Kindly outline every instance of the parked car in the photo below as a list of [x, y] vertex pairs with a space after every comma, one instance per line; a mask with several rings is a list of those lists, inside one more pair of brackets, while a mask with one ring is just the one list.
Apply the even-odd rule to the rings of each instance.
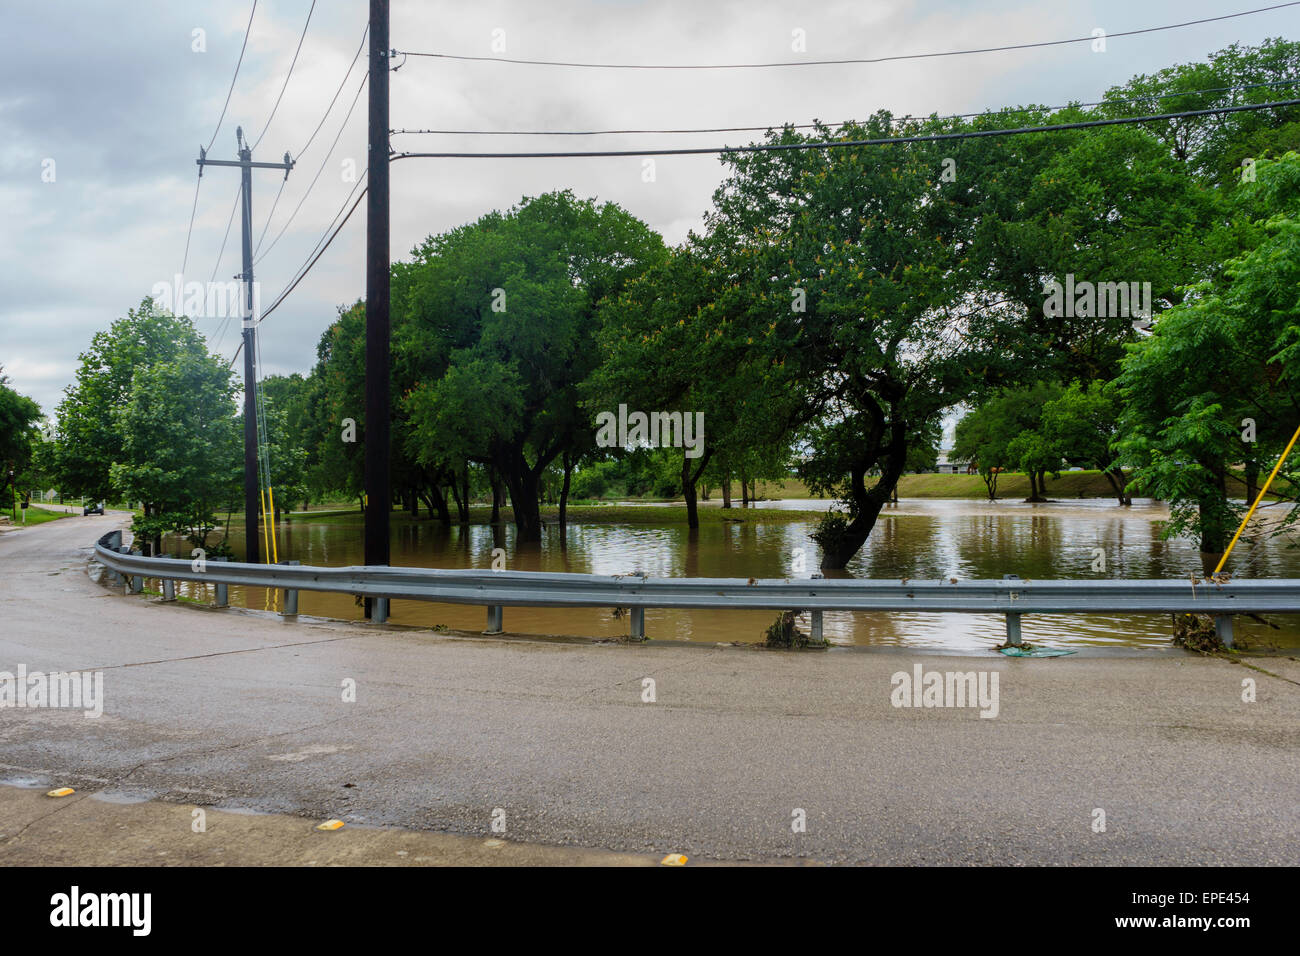
[[102, 502], [98, 503], [93, 503], [83, 506], [83, 516], [93, 515], [104, 515], [104, 507]]

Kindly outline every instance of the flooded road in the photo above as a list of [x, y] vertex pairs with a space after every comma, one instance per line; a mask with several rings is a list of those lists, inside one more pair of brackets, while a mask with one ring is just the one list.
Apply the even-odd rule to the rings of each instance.
[[[1191, 541], [1161, 540], [1159, 522], [1167, 516], [1165, 506], [1141, 499], [1128, 509], [1102, 498], [1029, 505], [1022, 502], [916, 499], [888, 508], [845, 574], [866, 579], [999, 578], [1008, 573], [1031, 579], [1182, 578], [1201, 571], [1200, 557]], [[563, 542], [552, 523], [541, 546], [517, 547], [513, 527], [443, 526], [431, 521], [393, 520], [392, 559], [396, 566], [488, 569], [494, 548], [504, 548], [509, 570], [706, 577], [802, 578], [817, 570], [818, 551], [810, 536], [815, 519], [783, 515], [778, 519], [735, 508], [733, 521], [707, 521], [693, 533], [684, 524], [572, 523]], [[956, 651], [991, 647], [1005, 639], [1001, 615], [826, 612], [824, 629], [832, 643], [931, 647]], [[1025, 640], [1049, 646], [1105, 645], [1134, 647], [1167, 645], [1171, 631], [1168, 615], [1097, 615], [1081, 616], [1028, 616], [1023, 622]], [[363, 563], [360, 515], [286, 522], [280, 526], [279, 557], [313, 565], [340, 566]], [[761, 641], [772, 612], [647, 609], [646, 632], [652, 638], [706, 642]], [[629, 622], [609, 609], [506, 608], [507, 632], [615, 637], [627, 634]], [[1300, 577], [1300, 552], [1282, 540], [1242, 540], [1228, 568], [1236, 577]], [[484, 608], [395, 600], [390, 612], [393, 623], [478, 631], [486, 625]], [[1300, 648], [1300, 619], [1277, 617], [1280, 631], [1238, 617], [1236, 633], [1247, 641]], [[359, 620], [362, 611], [352, 597], [302, 591], [299, 610], [304, 614]], [[231, 586], [231, 604], [276, 610], [278, 594]], [[820, 512], [830, 505], [826, 500], [762, 502], [761, 509]], [[213, 599], [208, 585], [183, 584], [179, 592], [205, 602]], [[1093, 569], [1104, 558], [1105, 572]]]

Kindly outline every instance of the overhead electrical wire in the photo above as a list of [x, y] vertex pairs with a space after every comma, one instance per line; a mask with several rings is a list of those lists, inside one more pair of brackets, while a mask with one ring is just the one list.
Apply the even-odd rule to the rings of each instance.
[[896, 145], [1006, 136], [1163, 121], [1173, 119], [1259, 110], [1300, 105], [1300, 99], [1131, 117], [1115, 118], [992, 130], [975, 130], [951, 133], [855, 140], [841, 140], [712, 147], [691, 147], [614, 150], [535, 152], [399, 152], [392, 155], [391, 160], [411, 158], [474, 159], [518, 159], [693, 155], [766, 152]]
[[259, 236], [258, 241], [253, 250], [254, 257], [260, 249], [279, 201], [283, 193], [285, 185], [287, 182], [287, 175], [282, 179], [262, 230]]
[[181, 275], [184, 275], [187, 265], [193, 226], [195, 218], [198, 198], [202, 180], [201, 166], [196, 180], [196, 184], [189, 223], [187, 230], [187, 235], [181, 271]]
[[[363, 188], [342, 220], [335, 228], [332, 223], [337, 220], [358, 186], [364, 181], [365, 173], [363, 172], [339, 211], [331, 221], [332, 233], [328, 226], [325, 234], [309, 254], [309, 260], [299, 269], [290, 283], [261, 314], [258, 321], [263, 320], [271, 313], [288, 297], [311, 270], [349, 220], [368, 190], [368, 186]], [[232, 367], [242, 348], [242, 340], [229, 364], [228, 368]]]
[[[257, 0], [254, 0], [240, 53], [227, 95], [216, 126], [209, 142], [201, 151], [205, 153], [210, 150], [221, 128], [240, 69], [243, 57], [251, 30], [251, 26], [257, 7]], [[199, 166], [194, 198], [189, 222], [181, 272], [183, 276], [188, 263], [188, 256], [197, 206], [197, 202], [202, 180], [202, 166]]]
[[[554, 130], [511, 130], [391, 129], [390, 134], [396, 135], [421, 134], [454, 135], [551, 136], [579, 136], [655, 134], [668, 135], [743, 132], [762, 132], [787, 128], [802, 129], [847, 125], [853, 121], [827, 124], [815, 122], [798, 124], [780, 123], [763, 126], [665, 129]], [[1003, 112], [1028, 112], [1037, 110], [1055, 112], [1070, 108], [1088, 108], [1113, 104], [1170, 99], [1188, 96], [1227, 92], [1244, 92], [1255, 89], [1284, 87], [1300, 85], [1300, 80], [1281, 80], [1264, 83], [1184, 91], [1184, 92], [1117, 98], [1099, 101], [1071, 103], [1060, 106], [1044, 107], [1030, 106], [1004, 110]], [[978, 112], [951, 114], [934, 117], [940, 120], [977, 118], [987, 115], [995, 115], [994, 111], [986, 110]], [[909, 114], [892, 118], [892, 122], [899, 123], [931, 117]]]
[[[397, 153], [390, 156], [390, 162], [408, 158], [537, 158], [707, 154], [879, 146], [924, 142], [1016, 135], [1148, 122], [1187, 117], [1259, 110], [1269, 108], [1300, 106], [1300, 99], [1164, 114], [1018, 128], [852, 141], [828, 141], [788, 144], [764, 144], [735, 147], [718, 147], [654, 150], [484, 154], [478, 153]], [[368, 190], [364, 188], [347, 214], [325, 241], [323, 246], [318, 242], [319, 251], [300, 269], [296, 277], [262, 314], [262, 320], [281, 305], [311, 270], [350, 218]], [[239, 354], [238, 348], [230, 363], [231, 368]]]
[[251, 30], [251, 26], [257, 7], [257, 0], [254, 0], [240, 53], [223, 108], [220, 115], [217, 126], [205, 151], [211, 148], [221, 128], [240, 69]]
[[251, 148], [255, 150], [270, 127], [291, 77], [304, 41], [317, 0], [312, 0], [295, 52], [278, 96], [264, 127]]
[[293, 155], [300, 159], [311, 145], [330, 114], [352, 71], [365, 45], [365, 41], [368, 34], [368, 22], [359, 45], [359, 46], [330, 103], [317, 126], [302, 149]]
[[239, 202], [242, 195], [242, 181], [241, 185], [237, 188], [237, 192], [234, 205], [232, 207], [223, 239], [213, 271], [209, 281], [215, 281], [228, 239], [234, 216], [239, 207]]
[[[650, 70], [686, 70], [753, 69], [881, 63], [1049, 47], [1094, 42], [1098, 37], [1090, 36], [961, 50], [860, 58], [720, 64], [638, 64], [540, 60], [404, 50], [394, 50], [393, 53], [406, 56], [538, 66], [597, 69]], [[1166, 25], [1105, 34], [1106, 39], [1159, 32], [1222, 21], [1300, 5], [1300, 0], [1291, 1], [1245, 11]]]
[[368, 79], [368, 73], [363, 76], [353, 100], [326, 155], [317, 171], [297, 205], [265, 251], [256, 259], [254, 264], [260, 263], [272, 250], [289, 227], [319, 179], [330, 159], [345, 129]]

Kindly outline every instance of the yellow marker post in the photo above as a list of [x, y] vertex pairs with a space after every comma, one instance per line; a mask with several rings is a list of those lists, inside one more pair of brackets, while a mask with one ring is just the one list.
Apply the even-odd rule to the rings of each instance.
[[68, 787], [63, 787], [47, 792], [47, 797], [57, 798], [69, 796], [75, 793], [75, 789]]
[[345, 826], [344, 822], [336, 819], [332, 819], [317, 825], [316, 829], [322, 831], [337, 831]]
[[1267, 480], [1248, 511], [1215, 569], [1214, 573], [1217, 574], [1221, 571], [1246, 525], [1249, 521], [1295, 444], [1300, 437], [1300, 427], [1298, 427]]
[[270, 535], [272, 562], [278, 564], [277, 533], [277, 529], [274, 524], [275, 509], [274, 507], [273, 488], [268, 482], [267, 491], [271, 518]]

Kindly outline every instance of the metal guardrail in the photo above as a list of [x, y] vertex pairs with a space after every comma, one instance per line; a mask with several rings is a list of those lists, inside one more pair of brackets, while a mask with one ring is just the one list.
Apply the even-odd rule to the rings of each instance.
[[343, 593], [375, 599], [371, 619], [382, 623], [387, 617], [389, 600], [400, 599], [485, 606], [488, 612], [487, 634], [502, 632], [504, 606], [630, 607], [632, 637], [643, 638], [645, 608], [810, 610], [814, 638], [821, 639], [823, 611], [895, 611], [1005, 614], [1008, 644], [1021, 644], [1020, 617], [1025, 614], [1189, 612], [1214, 615], [1219, 636], [1230, 646], [1234, 613], [1300, 613], [1300, 580], [1232, 580], [1220, 583], [1203, 579], [1148, 580], [1030, 580], [1009, 576], [1000, 580], [928, 580], [653, 578], [634, 574], [613, 576], [567, 573], [351, 566], [337, 567], [250, 564], [208, 559], [203, 570], [195, 570], [189, 558], [146, 557], [121, 546], [121, 530], [105, 534], [95, 546], [95, 557], [137, 592], [144, 577], [162, 579], [166, 599], [174, 598], [174, 580], [185, 580], [217, 584], [217, 606], [225, 606], [228, 585], [284, 589], [286, 614], [296, 614], [298, 590]]

